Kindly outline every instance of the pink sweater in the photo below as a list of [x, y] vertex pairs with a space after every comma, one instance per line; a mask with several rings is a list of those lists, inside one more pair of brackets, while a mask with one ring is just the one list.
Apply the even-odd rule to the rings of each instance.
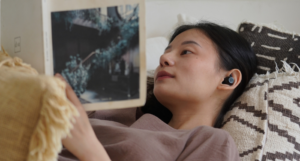
[[[99, 140], [106, 150], [112, 161], [239, 161], [238, 151], [234, 142], [230, 135], [226, 131], [206, 126], [200, 126], [190, 130], [178, 130], [171, 127], [152, 114], [145, 114], [136, 120], [136, 108], [130, 109], [99, 111], [95, 113], [90, 121]], [[70, 161], [79, 160], [70, 153], [65, 148], [60, 155], [58, 161]]]

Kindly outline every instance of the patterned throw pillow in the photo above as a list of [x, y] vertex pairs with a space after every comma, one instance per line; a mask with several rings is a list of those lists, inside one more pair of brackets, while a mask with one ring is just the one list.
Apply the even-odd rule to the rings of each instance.
[[296, 63], [300, 67], [300, 35], [286, 32], [282, 32], [277, 29], [273, 26], [262, 26], [251, 23], [244, 22], [246, 23], [241, 23], [238, 29], [239, 34], [243, 36], [251, 45], [254, 52], [258, 58], [258, 69], [257, 74], [264, 74], [268, 71], [273, 73], [276, 69], [276, 63], [280, 69], [282, 68], [280, 60], [283, 60], [289, 63]]
[[262, 75], [255, 75], [248, 85], [245, 92], [236, 101], [232, 106], [232, 109], [225, 116], [222, 129], [223, 129], [229, 132], [235, 141], [238, 148], [241, 160], [246, 161], [287, 160], [300, 160], [300, 73], [295, 71], [286, 63], [284, 63], [284, 70], [287, 72], [274, 72], [270, 74]]

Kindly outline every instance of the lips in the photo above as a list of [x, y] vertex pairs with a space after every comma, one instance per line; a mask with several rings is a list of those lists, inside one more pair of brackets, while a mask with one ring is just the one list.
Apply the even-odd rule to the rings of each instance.
[[161, 71], [157, 73], [156, 80], [161, 79], [169, 78], [173, 78], [175, 77], [171, 74], [165, 71]]

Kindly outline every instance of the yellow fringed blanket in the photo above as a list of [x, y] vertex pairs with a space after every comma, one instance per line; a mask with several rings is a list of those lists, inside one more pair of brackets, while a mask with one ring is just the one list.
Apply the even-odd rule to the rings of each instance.
[[69, 134], [72, 127], [72, 121], [74, 116], [78, 115], [78, 112], [71, 102], [69, 102], [65, 94], [65, 83], [57, 78], [49, 76], [38, 75], [37, 71], [27, 64], [23, 63], [21, 59], [17, 58], [11, 58], [3, 48], [0, 54], [0, 155], [0, 161], [18, 161], [22, 160], [35, 161], [52, 161], [57, 160], [57, 155], [62, 149], [61, 139]]

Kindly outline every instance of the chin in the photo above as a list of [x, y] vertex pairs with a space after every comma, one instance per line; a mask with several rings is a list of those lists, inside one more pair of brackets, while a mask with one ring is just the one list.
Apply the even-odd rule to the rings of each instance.
[[160, 103], [164, 104], [170, 102], [168, 101], [175, 102], [174, 100], [177, 100], [178, 95], [176, 94], [179, 92], [171, 91], [169, 90], [171, 89], [165, 89], [162, 87], [156, 87], [158, 88], [154, 88], [153, 93], [156, 98]]
[[169, 95], [170, 92], [171, 94], [170, 88], [168, 87], [164, 84], [155, 84], [154, 87], [153, 92], [155, 96], [158, 96]]

